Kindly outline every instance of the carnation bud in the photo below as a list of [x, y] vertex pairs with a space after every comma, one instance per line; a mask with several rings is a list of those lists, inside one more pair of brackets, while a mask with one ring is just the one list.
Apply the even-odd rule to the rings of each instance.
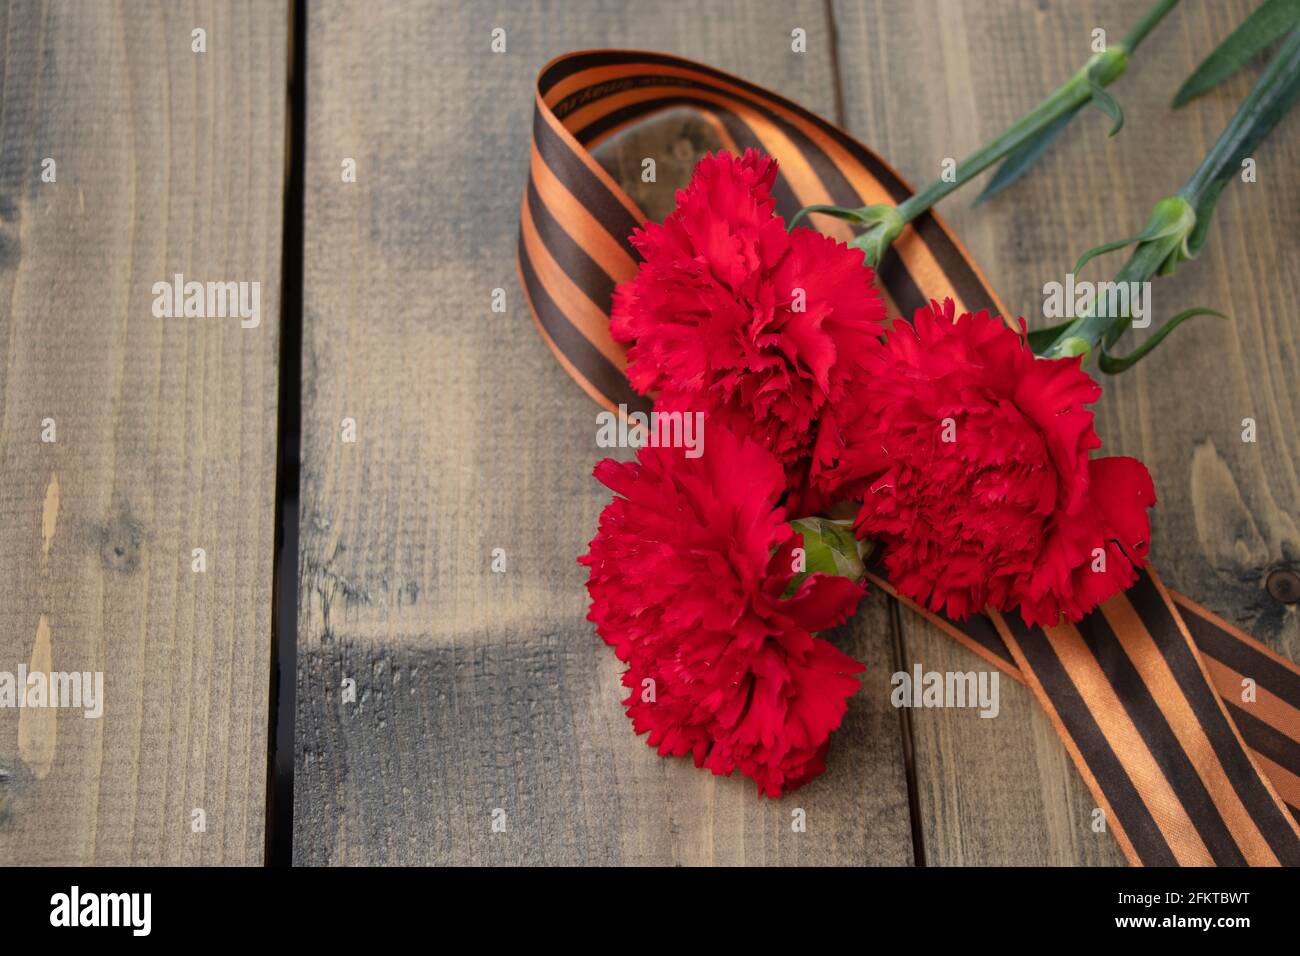
[[1194, 208], [1185, 198], [1175, 195], [1160, 200], [1153, 208], [1152, 214], [1138, 246], [1149, 243], [1162, 253], [1157, 271], [1158, 276], [1172, 273], [1178, 264], [1193, 257], [1188, 243], [1194, 232], [1197, 219]]
[[1087, 356], [1092, 347], [1087, 339], [1077, 336], [1070, 336], [1059, 341], [1053, 350], [1052, 357], [1070, 357], [1080, 355]]
[[805, 569], [792, 580], [787, 593], [792, 593], [807, 575], [817, 572], [845, 577], [855, 582], [861, 581], [865, 575], [864, 559], [874, 545], [869, 541], [859, 542], [854, 535], [850, 524], [822, 517], [808, 517], [790, 521], [791, 527], [802, 536], [805, 556]]

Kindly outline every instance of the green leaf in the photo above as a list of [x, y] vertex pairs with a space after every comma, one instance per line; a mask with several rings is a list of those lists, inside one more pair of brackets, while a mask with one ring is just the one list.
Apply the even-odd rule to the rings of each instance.
[[1027, 334], [1027, 340], [1032, 352], [1039, 355], [1055, 342], [1058, 337], [1074, 320], [1068, 319], [1055, 325], [1038, 329], [1029, 330]]
[[1300, 23], [1300, 0], [1268, 0], [1251, 13], [1196, 69], [1175, 95], [1172, 105], [1176, 108], [1203, 94], [1230, 76], [1261, 53], [1268, 45]]
[[1179, 325], [1190, 318], [1201, 315], [1208, 315], [1224, 319], [1229, 317], [1213, 309], [1193, 307], [1179, 313], [1170, 319], [1130, 354], [1122, 357], [1112, 356], [1102, 348], [1099, 353], [1098, 363], [1102, 372], [1113, 375], [1126, 370], [1134, 365], [1152, 351]]
[[867, 228], [848, 243], [848, 247], [861, 249], [864, 254], [864, 260], [867, 265], [874, 267], [878, 265], [891, 244], [901, 233], [904, 226], [904, 221], [898, 209], [887, 204], [879, 204], [862, 208], [860, 221], [866, 224]]
[[1152, 237], [1148, 235], [1150, 228], [1137, 235], [1102, 244], [1092, 248], [1083, 253], [1074, 266], [1073, 273], [1077, 276], [1085, 265], [1093, 258], [1145, 240]]
[[[1194, 232], [1196, 221], [1194, 211], [1188, 200], [1180, 196], [1162, 198], [1154, 207], [1148, 223], [1142, 232], [1134, 236], [1100, 245], [1085, 252], [1076, 263], [1073, 272], [1078, 275], [1085, 264], [1095, 257], [1130, 245], [1154, 242], [1174, 236], [1185, 239]], [[1190, 257], [1180, 246], [1174, 246], [1179, 254], [1170, 256], [1172, 249], [1165, 253], [1172, 261], [1161, 262], [1169, 268], [1161, 270], [1160, 274], [1168, 274], [1178, 262]]]
[[787, 231], [792, 230], [801, 218], [813, 214], [822, 214], [853, 222], [863, 223], [872, 221], [867, 218], [867, 212], [874, 207], [848, 208], [826, 205], [811, 205], [802, 208], [787, 222]]
[[1065, 128], [1082, 107], [1082, 103], [1063, 114], [1024, 143], [1005, 158], [972, 205], [977, 206], [1005, 189], [1025, 174], [1028, 170], [1046, 151], [1053, 141]]
[[1091, 95], [1091, 101], [1101, 109], [1112, 121], [1112, 127], [1107, 134], [1113, 137], [1122, 129], [1124, 121], [1123, 112], [1117, 100], [1106, 90], [1098, 79], [1099, 70], [1095, 67], [1089, 71], [1087, 79]]
[[1220, 193], [1227, 182], [1240, 174], [1242, 165], [1300, 98], [1300, 27], [1296, 27], [1287, 37], [1269, 62], [1265, 72], [1180, 193], [1195, 205], [1197, 226], [1188, 242], [1189, 250], [1195, 254], [1204, 243], [1211, 217]]
[[865, 572], [863, 557], [870, 550], [859, 543], [853, 533], [850, 522], [846, 524], [831, 519], [816, 516], [792, 520], [790, 524], [793, 530], [801, 535], [804, 552], [804, 570], [798, 573], [787, 586], [785, 597], [794, 593], [805, 578], [814, 573], [820, 573], [841, 576], [856, 582], [861, 580]]
[[1076, 276], [1080, 273], [1082, 269], [1092, 258], [1134, 244], [1160, 239], [1174, 234], [1179, 228], [1177, 223], [1162, 225], [1157, 221], [1145, 227], [1144, 231], [1134, 236], [1100, 245], [1086, 251], [1076, 263], [1073, 271]]

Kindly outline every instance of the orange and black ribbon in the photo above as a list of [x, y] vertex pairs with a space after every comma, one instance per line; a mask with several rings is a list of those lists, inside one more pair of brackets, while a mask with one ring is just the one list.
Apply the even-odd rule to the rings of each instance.
[[[1136, 865], [1300, 865], [1300, 668], [1189, 599], [1167, 590], [1149, 567], [1135, 585], [1074, 625], [1029, 629], [1014, 615], [987, 614], [958, 623], [903, 601], [1031, 690], [1049, 715], [1130, 862]], [[624, 351], [608, 331], [613, 287], [635, 275], [638, 260], [628, 236], [646, 217], [588, 152], [608, 136], [670, 106], [693, 106], [733, 152], [755, 147], [776, 157], [782, 170], [774, 193], [778, 212], [788, 218], [804, 205], [829, 204], [847, 207], [902, 202], [913, 190], [890, 166], [848, 134], [791, 101], [713, 68], [665, 54], [611, 50], [566, 54], [542, 68], [537, 84], [529, 174], [522, 205], [518, 263], [522, 286], [541, 334], [570, 375], [601, 405], [647, 411], [651, 402], [634, 392], [626, 379]], [[877, 275], [891, 313], [909, 316], [929, 299], [954, 298], [959, 310], [1009, 314], [962, 246], [938, 217], [928, 212], [906, 229], [882, 260]], [[822, 217], [817, 226], [837, 238], [850, 238], [847, 224]], [[873, 583], [892, 594], [888, 581], [873, 573]]]

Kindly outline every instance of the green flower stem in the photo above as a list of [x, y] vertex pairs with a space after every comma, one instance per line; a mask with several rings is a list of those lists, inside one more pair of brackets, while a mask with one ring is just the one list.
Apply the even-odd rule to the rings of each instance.
[[[1203, 244], [1218, 196], [1226, 183], [1238, 174], [1242, 161], [1247, 158], [1300, 97], [1300, 28], [1296, 29], [1284, 40], [1256, 84], [1186, 184], [1175, 195], [1158, 202], [1145, 233], [1151, 238], [1140, 238], [1130, 258], [1115, 276], [1114, 282], [1148, 281], [1156, 276], [1170, 274], [1181, 261], [1194, 257]], [[1049, 357], [1097, 353], [1099, 345], [1108, 350], [1130, 327], [1131, 317], [1084, 314], [1068, 324], [1041, 355]], [[1157, 228], [1163, 222], [1170, 228]]]
[[791, 228], [804, 216], [811, 213], [826, 213], [855, 221], [867, 228], [849, 244], [863, 250], [867, 263], [875, 266], [905, 225], [914, 221], [947, 195], [1026, 144], [1062, 118], [1071, 114], [1095, 97], [1107, 97], [1101, 90], [1125, 72], [1131, 55], [1157, 23], [1177, 4], [1179, 0], [1157, 0], [1120, 43], [1092, 56], [1073, 76], [1001, 134], [958, 163], [951, 182], [940, 177], [898, 205], [896, 210], [885, 207], [867, 207], [862, 210], [849, 210], [823, 206], [811, 206], [799, 211], [788, 223]]
[[1234, 176], [1242, 162], [1279, 118], [1272, 115], [1280, 108], [1285, 111], [1295, 99], [1300, 85], [1300, 27], [1288, 35], [1270, 61], [1266, 70], [1179, 194], [1199, 210], [1206, 200], [1216, 197], [1223, 184], [1224, 172]]
[[1123, 73], [1127, 66], [1128, 54], [1122, 47], [1113, 46], [1103, 53], [1095, 55], [1065, 83], [998, 136], [958, 163], [952, 181], [937, 178], [898, 206], [898, 211], [904, 223], [912, 222], [950, 193], [1011, 153], [1060, 117], [1072, 111], [1087, 101], [1091, 95], [1087, 74], [1095, 63], [1102, 62], [1106, 84]]
[[1177, 4], [1179, 0], [1161, 0], [1149, 8], [1144, 15], [1130, 30], [1121, 43], [1130, 53], [1134, 51], [1147, 35], [1172, 8]]

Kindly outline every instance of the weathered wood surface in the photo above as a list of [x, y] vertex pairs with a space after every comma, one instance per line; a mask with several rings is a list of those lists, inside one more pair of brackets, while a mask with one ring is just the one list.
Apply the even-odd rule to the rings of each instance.
[[[812, 28], [827, 43], [825, 5], [517, 3], [500, 12], [440, 2], [375, 7], [367, 3], [312, 3], [309, 9], [302, 542], [295, 817], [295, 863], [909, 863], [912, 843], [898, 713], [886, 701], [893, 654], [886, 603], [876, 598], [863, 613], [845, 647], [871, 664], [869, 688], [855, 699], [826, 776], [786, 801], [763, 801], [748, 780], [715, 778], [684, 761], [660, 759], [633, 734], [621, 708], [620, 666], [587, 623], [582, 554], [608, 494], [594, 481], [596, 408], [565, 375], [532, 327], [516, 283], [514, 257], [536, 72], [558, 52], [593, 46], [640, 46], [701, 58], [778, 88], [822, 111], [835, 108], [832, 58], [789, 53], [791, 24]], [[694, 143], [661, 143], [661, 166], [688, 173]], [[507, 31], [507, 54], [490, 53], [490, 33], [498, 25]], [[357, 159], [358, 183], [341, 182], [343, 159]], [[508, 313], [490, 311], [493, 288], [506, 291]], [[790, 830], [795, 806], [807, 812], [807, 833]], [[356, 420], [356, 444], [342, 442], [342, 419]], [[491, 552], [506, 550], [506, 573], [490, 571]], [[341, 683], [356, 680], [357, 703], [343, 703]], [[506, 832], [492, 832], [492, 812], [505, 811]]]
[[[1155, 324], [1193, 304], [1223, 309], [1233, 320], [1199, 319], [1180, 329], [1137, 369], [1106, 381], [1096, 423], [1107, 453], [1135, 455], [1148, 463], [1161, 501], [1153, 513], [1153, 559], [1164, 580], [1295, 659], [1300, 647], [1296, 608], [1272, 598], [1264, 588], [1268, 573], [1300, 562], [1300, 442], [1294, 307], [1300, 284], [1300, 117], [1290, 116], [1258, 152], [1258, 183], [1228, 185], [1202, 256], [1153, 286]], [[1043, 283], [1063, 278], [1084, 249], [1140, 231], [1154, 202], [1178, 190], [1259, 74], [1257, 67], [1176, 113], [1167, 106], [1184, 78], [1255, 4], [1233, 2], [1182, 4], [1148, 37], [1126, 75], [1111, 86], [1128, 119], [1120, 135], [1107, 140], [1108, 120], [1097, 109], [1082, 112], [1036, 169], [1001, 196], [973, 210], [976, 182], [939, 206], [1011, 310], [1042, 324]], [[920, 0], [911, 4], [835, 2], [846, 128], [882, 153], [915, 185], [937, 177], [944, 157], [960, 158], [1004, 128], [1088, 58], [1093, 28], [1103, 27], [1112, 43], [1123, 36], [1145, 4], [1121, 2], [971, 4]], [[1120, 863], [1114, 839], [1088, 829], [1093, 802], [1044, 717], [1026, 690], [1003, 680], [1002, 716], [975, 721], [959, 710], [928, 710], [915, 714], [918, 794], [928, 863]], [[905, 658], [938, 670], [968, 668], [971, 657], [926, 622], [904, 614]], [[1123, 260], [1112, 256], [1088, 266], [1086, 278], [1107, 279]], [[1242, 418], [1258, 421], [1259, 442], [1242, 443]]]
[[[1062, 3], [859, 2], [610, 4], [521, 2], [483, 11], [447, 0], [410, 3], [318, 2], [309, 4], [302, 489], [294, 853], [296, 862], [911, 863], [1014, 863], [1122, 863], [1113, 839], [1088, 829], [1093, 802], [1029, 693], [1003, 680], [1000, 717], [984, 721], [968, 710], [895, 711], [888, 703], [888, 674], [898, 669], [970, 670], [986, 666], [920, 619], [874, 594], [840, 642], [870, 667], [823, 778], [790, 799], [762, 801], [750, 786], [654, 756], [622, 717], [618, 664], [586, 623], [581, 554], [607, 495], [593, 480], [595, 411], [533, 332], [516, 283], [514, 251], [535, 71], [555, 53], [592, 46], [664, 49], [732, 70], [840, 121], [918, 185], [1004, 127], [1087, 58], [1093, 27], [1120, 38], [1138, 11], [1120, 0]], [[0, 863], [257, 863], [263, 859], [288, 11], [278, 4], [56, 4], [0, 4], [0, 614], [0, 665], [105, 672], [106, 716], [0, 709]], [[1300, 284], [1300, 122], [1292, 116], [1258, 153], [1258, 183], [1229, 186], [1202, 258], [1155, 285], [1156, 322], [1191, 304], [1223, 308], [1234, 320], [1190, 323], [1134, 372], [1108, 382], [1097, 423], [1110, 452], [1143, 457], [1157, 481], [1154, 558], [1166, 580], [1290, 656], [1300, 655], [1295, 609], [1267, 593], [1268, 574], [1300, 565], [1300, 391], [1292, 315]], [[1042, 283], [1061, 278], [1084, 248], [1140, 229], [1150, 205], [1179, 186], [1253, 81], [1255, 69], [1177, 114], [1166, 107], [1180, 81], [1252, 4], [1186, 2], [1155, 31], [1114, 91], [1129, 122], [1109, 141], [1104, 116], [1086, 110], [1029, 178], [976, 211], [972, 184], [939, 207], [1011, 308], [1041, 322]], [[657, 219], [710, 139], [707, 127], [677, 112], [607, 144], [600, 157]], [[188, 278], [261, 281], [261, 328], [221, 319], [154, 319], [150, 287], [180, 271]], [[659, 160], [655, 190], [634, 182], [643, 155]], [[489, 52], [492, 28], [507, 29], [508, 53]], [[206, 28], [208, 53], [191, 53], [190, 30]], [[808, 31], [808, 53], [790, 52], [792, 28]], [[193, 547], [207, 549], [207, 574], [190, 571]], [[1259, 442], [1242, 443], [1242, 418], [1258, 422]], [[793, 808], [807, 810], [807, 833], [790, 832]], [[57, 182], [40, 182], [44, 157], [57, 160]], [[507, 313], [489, 310], [495, 288], [506, 290]], [[57, 442], [40, 441], [43, 419], [56, 420]], [[339, 176], [345, 158], [358, 161], [356, 184]], [[207, 833], [191, 832], [193, 809], [206, 811]], [[508, 570], [489, 570], [499, 546]]]
[[[284, 7], [262, 3], [102, 4], [17, 2], [0, 5], [0, 549], [0, 670], [103, 671], [103, 717], [86, 719], [79, 710], [0, 710], [0, 864], [260, 864], [263, 859], [265, 808], [287, 24]], [[261, 282], [261, 327], [243, 329], [238, 319], [155, 319], [151, 286], [177, 273], [189, 279]], [[191, 52], [191, 30], [206, 29], [207, 53]], [[206, 549], [207, 573], [192, 572], [192, 548]], [[40, 178], [45, 157], [55, 159], [55, 182]], [[206, 832], [193, 832], [193, 810], [205, 811]], [[54, 419], [54, 443], [41, 441], [45, 419]]]
[[[728, 68], [839, 119], [919, 184], [1007, 124], [1084, 59], [1094, 26], [1118, 38], [1130, 24], [1131, 4], [969, 5], [932, 2], [835, 4], [762, 13], [711, 3], [621, 14], [581, 4], [545, 15], [529, 4], [491, 19], [431, 6], [375, 19], [343, 5], [312, 7], [309, 128], [306, 418], [295, 851], [298, 862], [910, 861], [905, 785], [914, 773], [919, 847], [926, 863], [1122, 863], [1111, 837], [1090, 831], [1092, 801], [1031, 695], [1005, 680], [1000, 718], [984, 721], [969, 711], [890, 712], [883, 704], [889, 671], [921, 662], [928, 670], [983, 666], [926, 623], [873, 597], [848, 646], [873, 667], [824, 780], [776, 808], [747, 789], [654, 757], [631, 736], [618, 708], [617, 667], [583, 620], [582, 573], [570, 563], [590, 535], [604, 494], [586, 477], [592, 410], [527, 329], [510, 264], [533, 73], [551, 54], [592, 45], [666, 49]], [[1167, 579], [1286, 651], [1296, 651], [1294, 614], [1262, 591], [1263, 575], [1295, 554], [1294, 350], [1283, 327], [1295, 286], [1295, 124], [1261, 151], [1261, 183], [1231, 189], [1204, 257], [1157, 290], [1160, 316], [1196, 302], [1232, 308], [1235, 324], [1184, 329], [1152, 362], [1110, 386], [1098, 420], [1110, 450], [1144, 457], [1161, 491], [1155, 556]], [[1181, 10], [1159, 29], [1116, 91], [1130, 116], [1122, 137], [1105, 140], [1101, 117], [1082, 116], [1039, 170], [1003, 198], [972, 214], [969, 189], [943, 207], [1006, 301], [1034, 321], [1045, 280], [1060, 278], [1082, 248], [1139, 228], [1152, 202], [1175, 189], [1227, 117], [1250, 78], [1177, 115], [1165, 107], [1178, 82], [1245, 9]], [[657, 217], [709, 138], [703, 126], [677, 114], [609, 145], [601, 159]], [[809, 806], [809, 834], [791, 841], [784, 804]], [[656, 155], [661, 176], [653, 191], [634, 182], [642, 155]], [[347, 155], [360, 160], [361, 183], [341, 185], [337, 167]], [[493, 287], [507, 289], [512, 313], [495, 317], [486, 306]], [[486, 40], [492, 27], [506, 27], [510, 53], [493, 57]], [[809, 31], [809, 54], [793, 57], [787, 40], [794, 25]], [[488, 569], [493, 546], [508, 550], [509, 573], [494, 577]], [[1261, 442], [1241, 444], [1240, 418], [1260, 421]], [[340, 442], [341, 418], [358, 420], [358, 444]], [[356, 679], [360, 703], [341, 703], [340, 683]], [[492, 834], [490, 813], [507, 810], [508, 832]], [[355, 80], [371, 62], [386, 65], [369, 85]], [[1214, 381], [1215, 390], [1188, 394], [1186, 381]]]

